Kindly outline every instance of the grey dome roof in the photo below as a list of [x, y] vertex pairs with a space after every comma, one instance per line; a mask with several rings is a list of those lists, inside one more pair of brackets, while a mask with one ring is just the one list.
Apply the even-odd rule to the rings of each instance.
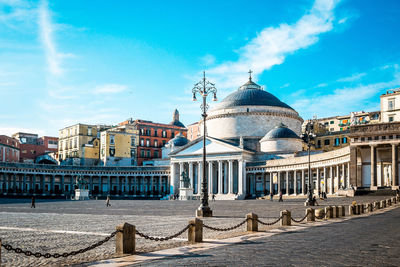
[[187, 144], [190, 141], [181, 134], [183, 133], [179, 133], [179, 134], [168, 142], [169, 144], [173, 144], [175, 146], [183, 146]]
[[300, 139], [300, 137], [293, 131], [283, 124], [281, 122], [281, 124], [277, 126], [273, 129], [268, 132], [261, 140], [261, 141], [265, 141], [270, 140], [282, 138], [289, 138]]
[[214, 110], [239, 106], [273, 106], [286, 108], [293, 109], [288, 105], [282, 102], [275, 96], [263, 90], [261, 86], [260, 86], [255, 83], [250, 79], [247, 83], [241, 86], [238, 90], [234, 92], [229, 95], [218, 104], [214, 108]]
[[185, 125], [181, 122], [179, 120], [175, 120], [171, 122], [170, 125], [172, 125], [185, 128]]

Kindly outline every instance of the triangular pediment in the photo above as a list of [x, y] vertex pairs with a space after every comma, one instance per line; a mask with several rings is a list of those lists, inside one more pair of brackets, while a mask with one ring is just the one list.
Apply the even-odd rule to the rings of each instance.
[[[253, 152], [241, 148], [233, 144], [216, 139], [215, 138], [207, 137], [206, 140], [206, 153], [210, 155], [211, 154], [220, 154], [241, 153], [245, 152], [249, 153], [253, 153]], [[202, 137], [195, 140], [183, 147], [170, 153], [170, 157], [189, 156], [195, 156], [202, 155], [203, 151], [203, 139]]]

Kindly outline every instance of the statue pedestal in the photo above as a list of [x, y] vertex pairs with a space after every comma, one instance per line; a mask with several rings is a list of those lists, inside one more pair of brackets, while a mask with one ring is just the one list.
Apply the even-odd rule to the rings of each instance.
[[179, 191], [179, 200], [191, 200], [193, 196], [193, 189], [191, 188], [180, 188]]
[[75, 189], [75, 200], [85, 200], [89, 199], [89, 190], [87, 189]]

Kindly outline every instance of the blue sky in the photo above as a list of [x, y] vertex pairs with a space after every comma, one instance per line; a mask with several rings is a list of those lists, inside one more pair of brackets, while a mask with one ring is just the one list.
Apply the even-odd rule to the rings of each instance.
[[270, 92], [297, 110], [304, 119], [315, 116], [322, 117], [348, 114], [352, 111], [368, 111], [379, 110], [379, 95], [400, 86], [399, 64], [400, 60], [400, 1], [347, 0], [239, 1], [112, 1], [38, 1], [0, 0], [0, 133], [9, 135], [18, 131], [36, 132], [40, 135], [58, 135], [58, 129], [77, 123], [115, 124], [131, 117], [166, 123], [171, 121], [173, 109], [178, 108], [183, 124], [190, 124], [200, 119], [199, 103], [191, 102], [191, 87], [200, 80], [203, 69], [218, 89], [218, 96], [220, 100], [247, 81], [249, 68], [254, 71], [254, 80]]

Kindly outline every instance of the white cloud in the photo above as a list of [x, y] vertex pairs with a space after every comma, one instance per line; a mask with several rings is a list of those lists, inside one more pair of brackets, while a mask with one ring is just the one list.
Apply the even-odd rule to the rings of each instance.
[[203, 64], [207, 66], [213, 65], [214, 64], [216, 59], [215, 56], [208, 54], [206, 55], [201, 58], [200, 59], [202, 63]]
[[290, 83], [287, 83], [283, 85], [279, 88], [285, 88], [290, 86]]
[[98, 86], [94, 89], [94, 93], [97, 94], [108, 94], [119, 93], [124, 91], [128, 88], [126, 85], [114, 84], [105, 84], [107, 85]]
[[62, 74], [63, 70], [60, 64], [60, 61], [62, 56], [58, 53], [56, 49], [56, 45], [53, 39], [53, 25], [51, 21], [49, 8], [48, 7], [48, 3], [46, 0], [42, 0], [39, 9], [39, 22], [40, 36], [43, 47], [44, 48], [49, 70], [51, 74], [58, 75]]
[[348, 19], [348, 17], [345, 17], [341, 19], [338, 21], [338, 24], [342, 24], [346, 22]]
[[365, 73], [356, 73], [358, 74], [353, 74], [352, 76], [341, 78], [336, 81], [340, 82], [351, 82], [359, 80], [367, 74]]
[[400, 73], [395, 70], [392, 80], [388, 81], [365, 84], [358, 85], [354, 87], [344, 87], [333, 91], [333, 93], [321, 96], [322, 95], [316, 94], [315, 96], [303, 95], [290, 105], [301, 113], [301, 115], [309, 118], [314, 115], [318, 115], [318, 117], [325, 117], [339, 115], [338, 111], [342, 113], [342, 115], [348, 114], [353, 111], [368, 110], [372, 110], [379, 109], [379, 93], [384, 92], [388, 89], [392, 89], [400, 84]]
[[42, 136], [46, 133], [43, 130], [39, 129], [26, 128], [12, 127], [0, 126], [0, 135], [5, 135], [10, 136], [15, 133], [19, 132], [32, 133], [40, 135], [38, 136]]
[[303, 49], [317, 42], [320, 34], [330, 31], [333, 27], [332, 23], [334, 19], [333, 11], [338, 1], [336, 0], [316, 0], [309, 12], [301, 17], [297, 22], [291, 25], [283, 23], [277, 27], [269, 27], [262, 30], [259, 34], [243, 47], [239, 49], [239, 57], [237, 61], [229, 61], [212, 68], [208, 72], [212, 76], [211, 78], [217, 81], [220, 88], [227, 88], [236, 87], [241, 84], [247, 79], [247, 70], [252, 69], [256, 76], [276, 65], [282, 64], [287, 56], [300, 49]]
[[315, 87], [315, 88], [319, 88], [328, 86], [328, 84], [326, 83], [321, 83], [316, 86]]

